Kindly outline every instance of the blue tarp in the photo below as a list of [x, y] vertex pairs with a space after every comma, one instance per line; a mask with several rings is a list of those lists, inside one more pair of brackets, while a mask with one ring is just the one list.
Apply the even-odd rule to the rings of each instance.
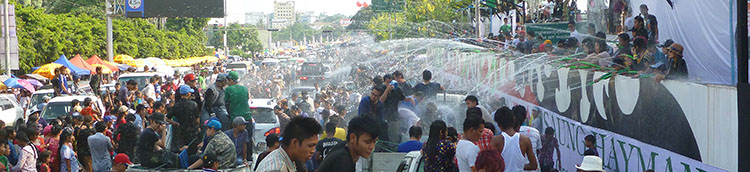
[[67, 59], [65, 55], [61, 55], [59, 59], [54, 62], [62, 65], [68, 68], [71, 72], [76, 74], [80, 76], [89, 75], [90, 75], [90, 70], [82, 69], [74, 65]]

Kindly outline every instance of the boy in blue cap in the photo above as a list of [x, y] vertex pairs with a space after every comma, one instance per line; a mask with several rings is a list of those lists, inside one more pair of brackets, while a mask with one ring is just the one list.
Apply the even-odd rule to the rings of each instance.
[[[180, 148], [187, 145], [193, 139], [199, 137], [197, 126], [200, 126], [199, 119], [199, 115], [200, 111], [196, 102], [190, 99], [190, 97], [195, 90], [187, 85], [181, 85], [178, 90], [182, 98], [178, 100], [172, 108], [168, 112], [167, 119], [175, 128], [173, 131], [173, 138], [171, 145], [172, 152], [178, 152]], [[192, 146], [188, 150], [188, 155], [195, 155], [198, 147]]]
[[[233, 142], [225, 133], [220, 131], [222, 124], [217, 120], [210, 120], [207, 124], [206, 137], [213, 137], [208, 143], [202, 157], [212, 154], [217, 155], [217, 159], [219, 163], [218, 169], [232, 168], [235, 167], [236, 150]], [[203, 167], [204, 163], [209, 163], [202, 160], [204, 159], [200, 159], [187, 168], [189, 169], [194, 169], [199, 167]]]

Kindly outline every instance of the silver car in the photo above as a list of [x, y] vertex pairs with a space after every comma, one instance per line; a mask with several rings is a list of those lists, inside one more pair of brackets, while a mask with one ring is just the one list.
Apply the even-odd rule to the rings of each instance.
[[255, 145], [254, 151], [259, 152], [264, 152], [267, 148], [265, 141], [265, 137], [269, 134], [280, 134], [280, 123], [278, 117], [274, 113], [273, 109], [276, 104], [273, 99], [253, 99], [249, 101], [250, 111], [252, 115], [255, 126], [253, 133], [253, 137]]
[[15, 95], [11, 94], [3, 94], [1, 95], [0, 96], [0, 120], [4, 121], [5, 122], [7, 126], [13, 126], [18, 119], [23, 119], [24, 117], [24, 111], [20, 104], [16, 100]]

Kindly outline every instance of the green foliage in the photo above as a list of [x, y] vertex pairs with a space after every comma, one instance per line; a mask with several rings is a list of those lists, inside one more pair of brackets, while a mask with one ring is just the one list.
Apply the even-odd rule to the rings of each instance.
[[[244, 57], [251, 57], [253, 52], [260, 52], [262, 49], [262, 45], [258, 37], [258, 30], [254, 27], [244, 27], [238, 24], [230, 24], [227, 30], [227, 36], [228, 40], [227, 45], [229, 49], [231, 55], [238, 55]], [[209, 41], [208, 45], [223, 49], [223, 27], [218, 27], [213, 29], [209, 34]]]
[[[35, 7], [31, 5], [25, 6], [21, 5], [16, 7], [17, 32], [19, 41], [19, 62], [21, 73], [29, 73], [31, 68], [52, 62], [64, 54], [70, 58], [76, 54], [81, 54], [84, 58], [95, 54], [106, 59], [106, 22], [103, 17], [103, 9], [99, 12], [84, 10], [88, 9], [96, 9], [95, 5], [84, 6], [67, 12], [61, 10], [59, 14], [46, 13], [45, 9]], [[168, 29], [158, 30], [157, 26], [145, 19], [137, 19], [115, 18], [113, 22], [114, 54], [127, 54], [137, 58], [156, 57], [171, 59], [198, 56], [209, 55], [213, 52], [204, 46], [205, 39], [202, 29], [208, 19], [173, 19], [168, 20]], [[90, 1], [74, 1], [79, 4]]]
[[459, 11], [457, 3], [462, 1], [444, 0], [412, 0], [406, 5], [402, 7], [403, 11], [387, 12], [382, 12], [378, 13], [375, 9], [376, 15], [368, 21], [364, 21], [368, 15], [366, 9], [360, 10], [361, 16], [354, 15], [359, 18], [354, 23], [366, 23], [367, 28], [375, 35], [377, 40], [397, 39], [415, 37], [428, 37], [447, 38], [458, 34], [462, 34], [461, 31], [467, 30], [471, 30], [471, 26], [468, 21], [468, 18]]

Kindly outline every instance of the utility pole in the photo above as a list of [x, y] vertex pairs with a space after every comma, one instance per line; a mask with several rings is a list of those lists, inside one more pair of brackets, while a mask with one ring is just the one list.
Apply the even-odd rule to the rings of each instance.
[[229, 49], [227, 45], [227, 26], [228, 28], [227, 21], [227, 4], [227, 0], [224, 0], [224, 13], [225, 11], [224, 18], [224, 31], [223, 36], [224, 54], [226, 56], [228, 56]]
[[482, 38], [481, 25], [480, 7], [480, 0], [475, 0], [475, 5], [474, 3], [475, 11], [475, 15], [476, 29], [475, 29], [477, 33], [477, 38], [480, 39]]
[[4, 26], [5, 46], [5, 54], [6, 64], [5, 62], [6, 74], [11, 77], [11, 59], [10, 48], [11, 40], [10, 42], [9, 21], [9, 5], [8, 0], [4, 0]]
[[107, 59], [111, 62], [113, 62], [113, 33], [112, 16], [115, 15], [115, 4], [114, 0], [107, 0], [106, 3], [106, 15], [106, 43]]

